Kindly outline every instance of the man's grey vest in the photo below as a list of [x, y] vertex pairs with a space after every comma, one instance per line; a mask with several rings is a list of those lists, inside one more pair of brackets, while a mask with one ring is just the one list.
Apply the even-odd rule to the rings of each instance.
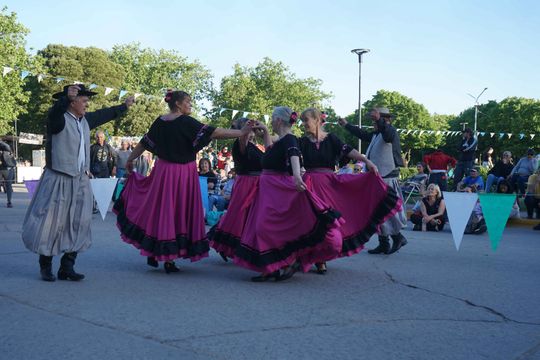
[[[80, 135], [78, 130], [77, 121], [70, 115], [66, 112], [64, 115], [65, 121], [65, 125], [63, 130], [57, 134], [53, 134], [51, 138], [51, 169], [71, 176], [75, 176], [79, 174], [78, 158], [80, 142]], [[85, 142], [85, 161], [82, 171], [89, 171], [90, 155], [90, 129], [87, 121], [84, 117], [80, 120], [82, 125], [83, 135]]]
[[388, 143], [383, 140], [382, 134], [378, 133], [373, 136], [373, 137], [366, 151], [366, 155], [377, 167], [381, 176], [384, 177], [396, 169], [394, 160], [392, 143]]

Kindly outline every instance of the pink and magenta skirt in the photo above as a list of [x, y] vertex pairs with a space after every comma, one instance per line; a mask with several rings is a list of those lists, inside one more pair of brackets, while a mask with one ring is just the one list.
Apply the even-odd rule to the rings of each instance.
[[218, 224], [213, 227], [208, 233], [208, 237], [210, 241], [210, 246], [218, 252], [222, 253], [228, 257], [233, 257], [235, 249], [238, 247], [247, 219], [250, 210], [257, 194], [259, 186], [259, 176], [242, 175], [238, 175], [235, 180], [230, 202], [227, 211], [221, 218]]
[[[260, 177], [258, 190], [248, 214], [239, 243], [234, 251], [234, 262], [243, 267], [263, 273], [268, 273], [299, 262], [303, 270], [307, 272], [314, 263], [327, 261], [338, 257], [342, 248], [342, 238], [339, 228], [339, 215], [309, 190], [300, 193], [295, 186], [293, 177], [283, 173], [270, 173], [265, 171]], [[235, 216], [230, 211], [228, 216]]]
[[344, 222], [339, 229], [342, 235], [343, 241], [339, 256], [349, 256], [359, 252], [364, 248], [364, 244], [369, 241], [372, 235], [378, 232], [381, 225], [388, 219], [401, 210], [402, 202], [395, 192], [385, 184], [381, 177], [370, 172], [356, 175], [337, 175], [330, 171], [321, 172], [316, 170], [307, 172], [304, 176], [304, 180], [308, 188], [329, 206], [339, 212]]
[[123, 240], [139, 249], [141, 255], [155, 258], [160, 261], [167, 261], [179, 258], [189, 258], [192, 262], [208, 256], [209, 246], [205, 232], [203, 207], [198, 176], [195, 162], [184, 164], [174, 163], [159, 159], [148, 178], [135, 173], [131, 173], [120, 196], [114, 206], [114, 211], [117, 215], [117, 224]]

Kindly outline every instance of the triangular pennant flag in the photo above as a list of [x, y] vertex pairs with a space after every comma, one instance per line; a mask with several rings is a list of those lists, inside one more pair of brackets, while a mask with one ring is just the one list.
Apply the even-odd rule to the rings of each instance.
[[242, 115], [243, 118], [247, 118], [249, 114], [249, 112], [248, 111], [244, 111]]
[[508, 138], [511, 138], [513, 134], [511, 133], [506, 134], [508, 135]]
[[56, 83], [59, 83], [63, 81], [65, 79], [62, 77], [57, 77], [56, 79]]
[[478, 197], [476, 193], [454, 192], [443, 192], [449, 223], [456, 248], [458, 251], [463, 237], [464, 231], [473, 209], [477, 201]]
[[227, 108], [225, 108], [221, 108], [219, 112], [220, 117], [221, 115], [226, 109]]
[[523, 133], [519, 134], [521, 140], [522, 139], [525, 137], [525, 134], [521, 134]]
[[479, 136], [485, 136], [485, 134], [487, 133], [483, 132], [478, 133], [481, 135]]
[[505, 134], [503, 133], [499, 133], [499, 138], [502, 139], [503, 138]]
[[440, 135], [441, 133], [441, 131], [436, 131], [436, 135]]
[[7, 75], [9, 73], [14, 70], [13, 68], [4, 66], [3, 69], [3, 76]]
[[74, 81], [73, 84], [76, 85], [80, 85], [84, 84], [84, 82], [78, 81]]
[[32, 199], [35, 192], [39, 183], [39, 180], [25, 180], [24, 183], [30, 197], [30, 199]]
[[424, 130], [421, 130], [419, 133], [419, 135], [422, 135], [424, 132]]
[[490, 135], [492, 138], [495, 134], [496, 133], [490, 133]]
[[267, 124], [268, 124], [270, 116], [265, 114], [264, 117], [266, 125]]
[[44, 78], [46, 76], [43, 74], [38, 74], [37, 79], [39, 84]]
[[27, 76], [31, 74], [29, 71], [25, 70], [21, 71], [21, 79], [24, 80]]
[[408, 135], [413, 131], [409, 129], [408, 131], [407, 129], [406, 135]]
[[532, 134], [530, 135], [531, 139], [534, 139], [535, 135], [536, 134]]
[[236, 110], [233, 110], [232, 114], [232, 118], [230, 119], [234, 119], [235, 115], [240, 111]]
[[106, 96], [110, 94], [114, 89], [115, 88], [111, 88], [107, 87], [106, 86], [104, 95]]
[[496, 250], [500, 241], [504, 229], [516, 199], [515, 194], [480, 193], [479, 197], [482, 210], [486, 223], [491, 244], [492, 250]]
[[144, 94], [140, 93], [134, 93], [134, 99], [136, 99], [142, 95]]
[[427, 133], [429, 134], [433, 134], [434, 131], [430, 130], [428, 130]]
[[119, 96], [118, 100], [121, 100], [123, 96], [124, 96], [129, 92], [125, 90], [120, 90]]
[[98, 85], [97, 85], [93, 83], [89, 85], [89, 90], [91, 90], [98, 87]]
[[103, 220], [104, 220], [115, 189], [118, 181], [118, 179], [106, 178], [98, 178], [96, 179], [90, 179], [91, 186], [97, 206], [99, 210]]

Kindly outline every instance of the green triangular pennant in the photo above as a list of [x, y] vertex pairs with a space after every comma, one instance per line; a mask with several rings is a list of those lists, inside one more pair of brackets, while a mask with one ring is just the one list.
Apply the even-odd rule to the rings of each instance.
[[481, 193], [478, 194], [484, 218], [485, 218], [492, 249], [496, 250], [499, 243], [516, 198], [515, 194], [503, 194]]

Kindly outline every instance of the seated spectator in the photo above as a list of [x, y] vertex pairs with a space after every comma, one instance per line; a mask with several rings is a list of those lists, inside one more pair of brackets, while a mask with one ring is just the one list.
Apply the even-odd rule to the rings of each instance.
[[364, 162], [356, 162], [354, 165], [353, 170], [353, 174], [359, 174], [363, 172], [365, 172], [365, 168], [366, 166]]
[[444, 228], [445, 220], [445, 213], [446, 209], [444, 200], [441, 193], [439, 186], [435, 184], [430, 184], [426, 190], [426, 194], [423, 198], [420, 204], [420, 213], [413, 213], [410, 220], [414, 225], [413, 230], [418, 231], [439, 231]]
[[477, 169], [474, 168], [470, 170], [470, 176], [466, 177], [462, 181], [458, 183], [457, 190], [459, 192], [476, 192], [484, 190], [484, 183], [482, 178], [479, 174]]
[[494, 166], [488, 173], [486, 184], [486, 193], [491, 192], [493, 184], [497, 185], [503, 180], [507, 179], [512, 171], [513, 170], [512, 155], [510, 151], [504, 151], [502, 158], [496, 162]]
[[531, 148], [529, 148], [525, 157], [522, 157], [513, 169], [510, 175], [511, 176], [510, 181], [512, 185], [519, 190], [518, 194], [525, 195], [525, 188], [529, 177], [533, 174], [536, 169], [538, 165], [537, 160], [534, 155], [534, 150]]
[[343, 156], [343, 157], [339, 159], [338, 164], [339, 168], [337, 173], [338, 175], [345, 174], [353, 174], [353, 169], [349, 166], [350, 162], [350, 158], [346, 157], [348, 156]]
[[225, 202], [224, 209], [226, 209], [227, 208], [230, 201], [235, 181], [236, 173], [235, 169], [231, 169], [228, 174], [228, 179], [223, 187], [221, 194]]
[[487, 227], [479, 200], [478, 200], [471, 214], [465, 229], [464, 234], [473, 234], [478, 235], [483, 233], [487, 231]]
[[215, 173], [211, 170], [211, 164], [210, 160], [206, 158], [202, 158], [199, 162], [199, 176], [206, 177], [207, 177], [208, 191], [209, 194], [214, 192], [217, 182], [217, 177]]
[[482, 160], [482, 166], [491, 169], [493, 166], [493, 162], [492, 158], [493, 152], [494, 151], [492, 147], [490, 145], [487, 150], [483, 153], [481, 158]]
[[423, 192], [425, 188], [425, 185], [428, 179], [428, 175], [424, 173], [424, 164], [420, 162], [416, 166], [417, 172], [418, 173], [407, 179], [402, 187], [402, 192], [409, 192], [417, 189], [421, 192]]
[[533, 218], [534, 211], [536, 211], [536, 218], [540, 220], [540, 167], [535, 173], [528, 178], [528, 183], [526, 195], [524, 200], [527, 210], [527, 216], [529, 220]]
[[[498, 185], [497, 189], [497, 193], [504, 194], [513, 194], [513, 190], [510, 184], [507, 180], [502, 180]], [[518, 203], [516, 197], [516, 201], [514, 203], [511, 213], [510, 212], [509, 218], [520, 218], [520, 211]]]

